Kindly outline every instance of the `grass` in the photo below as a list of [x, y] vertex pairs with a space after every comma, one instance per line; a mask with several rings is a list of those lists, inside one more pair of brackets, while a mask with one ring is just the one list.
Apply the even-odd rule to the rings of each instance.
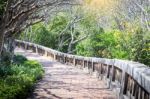
[[30, 91], [31, 91], [34, 84], [40, 79], [41, 79], [44, 72], [41, 65], [36, 61], [33, 61], [27, 60], [25, 57], [18, 55], [14, 57], [13, 61], [14, 62], [9, 65], [4, 64], [0, 64], [0, 99], [25, 99], [29, 92]]

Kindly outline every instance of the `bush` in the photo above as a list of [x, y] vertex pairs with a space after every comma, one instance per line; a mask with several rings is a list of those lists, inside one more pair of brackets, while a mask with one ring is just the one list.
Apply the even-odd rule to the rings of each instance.
[[21, 64], [25, 62], [26, 60], [27, 62], [27, 58], [21, 55], [15, 55], [13, 58], [13, 62], [16, 64]]
[[30, 61], [25, 58], [25, 57], [18, 55], [14, 57], [14, 63], [13, 63], [9, 66], [1, 66], [0, 69], [0, 99], [25, 99], [28, 93], [32, 88], [32, 87], [36, 81], [42, 77], [44, 71], [43, 70], [41, 66], [38, 62], [34, 61]]
[[7, 75], [11, 75], [12, 73], [10, 66], [4, 66], [2, 63], [0, 66], [0, 77], [3, 77]]
[[10, 53], [6, 51], [2, 51], [2, 56], [0, 62], [2, 66], [2, 64], [8, 66], [11, 62], [11, 53]]

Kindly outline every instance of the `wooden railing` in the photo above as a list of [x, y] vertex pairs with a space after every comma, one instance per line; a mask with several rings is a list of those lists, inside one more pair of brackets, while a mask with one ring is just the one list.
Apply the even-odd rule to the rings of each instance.
[[50, 57], [54, 60], [59, 62], [74, 66], [79, 67], [82, 69], [87, 68], [90, 74], [96, 73], [98, 78], [99, 78], [102, 80], [106, 81], [108, 88], [110, 88], [118, 93], [118, 98], [121, 99], [150, 99], [150, 68], [140, 63], [131, 61], [114, 59], [99, 58], [91, 57], [86, 57], [68, 54], [57, 51], [43, 46], [27, 42], [16, 40], [16, 43], [17, 47], [20, 47], [26, 50], [32, 50], [32, 51], [41, 55], [46, 55], [44, 56]]

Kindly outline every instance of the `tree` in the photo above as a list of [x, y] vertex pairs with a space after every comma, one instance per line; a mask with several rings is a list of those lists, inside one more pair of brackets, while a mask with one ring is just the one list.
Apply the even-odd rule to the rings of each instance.
[[2, 11], [1, 13], [0, 28], [1, 32], [0, 33], [0, 56], [1, 54], [4, 46], [5, 39], [10, 37], [12, 38], [17, 36], [20, 35], [21, 31], [22, 31], [26, 28], [32, 25], [41, 22], [42, 20], [43, 22], [46, 17], [45, 13], [42, 12], [44, 9], [49, 8], [52, 10], [56, 8], [67, 4], [72, 5], [76, 4], [75, 3], [71, 3], [75, 1], [67, 0], [34, 0], [2, 0], [2, 5], [0, 9], [1, 12], [2, 10], [3, 9], [5, 9], [3, 13]]
[[[75, 52], [75, 48], [76, 44], [87, 38], [89, 34], [86, 30], [85, 32], [83, 27], [82, 29], [81, 26], [83, 22], [84, 19], [85, 21], [85, 16], [83, 17], [80, 13], [82, 12], [78, 11], [80, 7], [72, 6], [71, 6], [69, 10], [63, 12], [59, 12], [55, 15], [46, 23], [40, 23], [39, 25], [35, 25], [31, 28], [33, 28], [32, 33], [31, 33], [28, 28], [24, 33], [25, 35], [21, 37], [25, 38], [28, 41], [36, 43], [41, 44], [48, 47], [64, 52], [74, 54]], [[30, 38], [30, 35], [34, 35], [35, 40], [29, 40]], [[43, 33], [43, 29], [46, 30], [45, 33]], [[28, 39], [25, 37], [28, 36]], [[70, 9], [73, 8], [75, 9]], [[44, 37], [45, 36], [47, 37]]]

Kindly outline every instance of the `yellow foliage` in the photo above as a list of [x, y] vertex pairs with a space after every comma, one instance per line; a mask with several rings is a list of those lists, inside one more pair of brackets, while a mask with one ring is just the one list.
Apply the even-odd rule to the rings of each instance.
[[122, 33], [121, 32], [116, 30], [114, 33], [114, 37], [116, 38], [120, 38], [120, 37]]
[[115, 7], [117, 3], [116, 0], [85, 0], [85, 5], [84, 3], [85, 8], [87, 8], [97, 13], [97, 12], [101, 12], [99, 11], [109, 14], [112, 12], [113, 12], [113, 10]]
[[114, 6], [115, 1], [113, 0], [91, 0], [90, 4], [89, 2], [88, 5], [90, 7], [96, 9], [105, 8], [109, 8], [113, 6]]

